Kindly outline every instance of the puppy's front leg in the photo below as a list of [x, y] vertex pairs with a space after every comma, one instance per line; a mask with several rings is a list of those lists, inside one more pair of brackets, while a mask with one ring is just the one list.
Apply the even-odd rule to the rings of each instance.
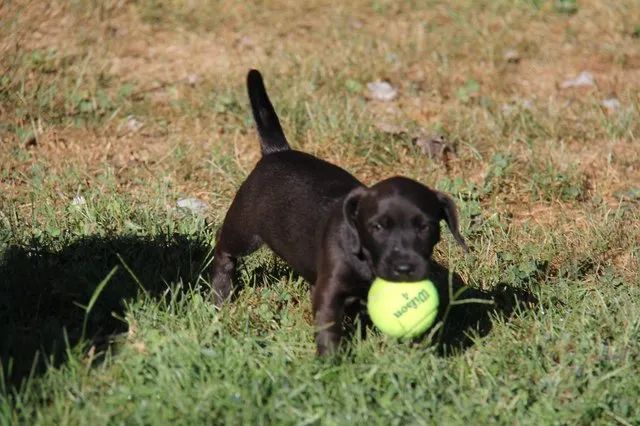
[[236, 263], [236, 259], [222, 250], [215, 249], [212, 267], [211, 280], [214, 302], [216, 306], [220, 307], [224, 301], [228, 299], [232, 290], [232, 275], [234, 271]]
[[324, 279], [320, 278], [314, 287], [312, 301], [316, 330], [316, 335], [317, 353], [322, 356], [332, 354], [337, 350], [343, 335], [343, 323], [345, 307], [345, 298], [340, 283], [332, 279]]

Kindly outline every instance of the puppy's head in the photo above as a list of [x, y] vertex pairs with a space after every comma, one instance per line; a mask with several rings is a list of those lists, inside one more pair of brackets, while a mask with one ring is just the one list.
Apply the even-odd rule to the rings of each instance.
[[467, 246], [458, 229], [458, 221], [455, 204], [451, 198], [408, 178], [395, 177], [380, 182], [370, 188], [358, 187], [345, 198], [343, 209], [348, 231], [347, 239], [349, 248], [355, 253], [362, 253], [369, 263], [375, 275], [390, 281], [418, 281], [428, 277], [430, 260], [434, 247], [440, 239], [440, 221], [444, 220], [458, 243], [467, 251]]

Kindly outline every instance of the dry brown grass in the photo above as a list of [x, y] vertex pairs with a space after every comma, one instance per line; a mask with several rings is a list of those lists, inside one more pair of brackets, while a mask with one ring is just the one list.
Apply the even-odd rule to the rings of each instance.
[[[531, 196], [530, 174], [550, 165], [560, 173], [569, 170], [584, 187], [586, 200], [601, 196], [613, 209], [619, 202], [618, 195], [640, 181], [640, 154], [637, 148], [640, 59], [639, 40], [631, 35], [640, 19], [640, 8], [632, 1], [617, 2], [583, 1], [576, 15], [556, 14], [550, 1], [538, 9], [523, 3], [487, 2], [471, 7], [471, 2], [418, 4], [383, 2], [293, 2], [284, 0], [264, 3], [176, 2], [112, 1], [102, 4], [23, 1], [2, 5], [1, 13], [8, 25], [2, 28], [2, 69], [11, 78], [6, 81], [0, 120], [6, 124], [0, 151], [5, 175], [0, 181], [0, 190], [8, 200], [20, 200], [29, 193], [30, 168], [39, 163], [52, 175], [73, 168], [89, 186], [107, 168], [115, 173], [117, 190], [144, 198], [149, 180], [166, 180], [177, 193], [196, 195], [223, 209], [241, 178], [259, 158], [254, 134], [246, 125], [247, 109], [243, 91], [244, 75], [250, 66], [262, 69], [289, 134], [297, 136], [293, 144], [347, 167], [368, 183], [401, 172], [429, 182], [458, 176], [481, 187], [489, 170], [493, 153], [508, 152], [515, 164], [497, 197], [484, 200], [485, 206], [511, 213], [517, 222], [532, 220], [544, 227], [554, 222], [557, 211], [569, 208], [589, 218], [592, 206], [587, 202], [564, 201], [551, 194], [545, 199]], [[446, 132], [459, 149], [446, 168], [418, 154], [407, 139], [380, 138], [372, 128], [373, 121]], [[67, 103], [71, 93], [94, 101], [99, 89], [114, 98], [123, 85], [131, 85], [133, 93], [87, 124], [74, 125], [75, 112]], [[362, 84], [377, 78], [387, 79], [401, 91], [395, 103], [365, 102], [361, 95], [348, 92], [343, 83], [349, 78]], [[560, 83], [584, 70], [592, 71], [597, 85], [584, 89], [560, 89]], [[56, 101], [49, 110], [38, 105], [37, 92], [50, 83], [57, 83]], [[469, 79], [479, 82], [479, 90], [465, 103], [455, 94]], [[599, 103], [607, 96], [617, 96], [624, 112], [609, 113]], [[503, 103], [530, 101], [533, 110], [501, 113]], [[223, 94], [240, 108], [216, 113], [214, 103]], [[26, 144], [12, 130], [33, 127], [36, 139]], [[50, 52], [50, 58], [34, 65], [28, 58], [34, 52]], [[344, 123], [361, 134], [355, 141], [345, 141]], [[138, 131], [126, 130], [129, 115], [144, 124]], [[508, 63], [504, 52], [515, 48], [518, 59]], [[229, 158], [229, 166], [216, 165], [220, 153]], [[615, 127], [625, 113], [630, 119], [613, 131], [605, 126]], [[23, 85], [22, 99], [10, 93]], [[14, 107], [23, 106], [27, 112], [18, 116]]]

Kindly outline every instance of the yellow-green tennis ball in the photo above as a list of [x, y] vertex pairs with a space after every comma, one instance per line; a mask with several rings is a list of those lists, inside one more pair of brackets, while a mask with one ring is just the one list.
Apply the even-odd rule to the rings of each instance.
[[429, 328], [435, 320], [438, 312], [439, 299], [437, 291], [433, 283], [428, 280], [416, 282], [390, 282], [377, 277], [373, 283], [368, 294], [367, 308], [372, 322], [384, 333], [394, 337], [405, 338], [412, 338], [421, 334]]

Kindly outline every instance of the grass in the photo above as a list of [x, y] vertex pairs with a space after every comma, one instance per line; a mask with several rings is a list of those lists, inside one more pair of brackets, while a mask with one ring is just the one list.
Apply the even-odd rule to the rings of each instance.
[[[640, 324], [639, 226], [640, 156], [640, 72], [640, 8], [635, 1], [569, 1], [289, 2], [117, 1], [48, 3], [24, 0], [0, 5], [0, 421], [9, 424], [211, 423], [296, 424], [639, 424]], [[249, 67], [261, 68], [292, 145], [342, 165], [368, 184], [399, 173], [453, 194], [459, 206], [463, 232], [474, 251], [464, 256], [445, 232], [435, 258], [454, 273], [454, 283], [469, 286], [462, 299], [494, 299], [495, 307], [473, 303], [457, 305], [435, 338], [414, 345], [400, 344], [371, 331], [349, 344], [349, 352], [329, 361], [315, 358], [308, 286], [266, 249], [246, 259], [238, 275], [243, 287], [237, 302], [217, 312], [207, 298], [206, 269], [215, 235], [236, 188], [260, 156], [243, 83]], [[414, 133], [443, 134], [456, 151], [445, 163], [423, 155], [411, 138]], [[386, 78], [400, 93], [391, 104], [367, 100], [366, 82]], [[595, 75], [593, 87], [561, 89], [561, 83], [585, 70]], [[195, 198], [207, 203], [204, 213], [176, 208], [177, 199]], [[407, 133], [384, 133], [379, 123], [405, 127]], [[601, 102], [615, 96], [621, 107], [609, 110]]]

